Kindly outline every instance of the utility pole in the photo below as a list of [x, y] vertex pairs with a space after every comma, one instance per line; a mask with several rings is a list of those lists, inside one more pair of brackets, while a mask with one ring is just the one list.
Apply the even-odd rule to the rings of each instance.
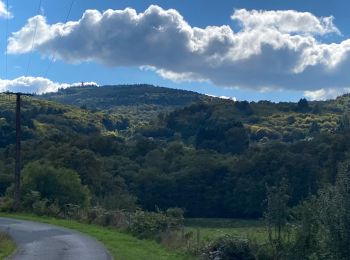
[[14, 207], [17, 211], [20, 207], [21, 187], [20, 183], [21, 173], [21, 93], [16, 93], [16, 145], [15, 166], [15, 185], [14, 196], [15, 202]]
[[16, 92], [18, 93], [9, 92], [5, 92], [5, 94], [11, 95], [15, 95], [16, 97], [16, 119], [15, 123], [16, 129], [16, 144], [15, 165], [15, 173], [14, 194], [14, 209], [19, 211], [20, 207], [21, 193], [21, 96], [31, 96], [31, 94], [27, 94]]

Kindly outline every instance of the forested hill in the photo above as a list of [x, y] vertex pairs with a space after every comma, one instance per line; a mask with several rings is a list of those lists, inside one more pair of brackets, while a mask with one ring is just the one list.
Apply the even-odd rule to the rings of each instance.
[[48, 93], [38, 97], [45, 99], [92, 110], [103, 110], [112, 113], [116, 113], [128, 116], [130, 121], [139, 122], [144, 122], [149, 120], [162, 112], [168, 112], [180, 107], [183, 107], [201, 101], [210, 99], [206, 96], [195, 92], [168, 88], [152, 86], [152, 85], [141, 84], [137, 85], [126, 85], [104, 86], [99, 87], [95, 86], [73, 87], [66, 89], [62, 89], [55, 93]]
[[188, 91], [155, 86], [143, 84], [139, 85], [126, 85], [104, 86], [99, 87], [95, 86], [75, 87], [64, 89], [62, 89], [55, 93], [49, 93], [42, 95], [46, 99], [56, 101], [67, 104], [77, 106], [85, 106], [92, 109], [105, 110], [113, 109], [115, 107], [122, 106], [151, 105], [175, 107], [185, 106], [201, 100], [206, 96], [195, 92]]
[[[238, 102], [206, 97], [195, 93], [151, 87], [150, 93], [140, 92], [135, 97], [127, 96], [122, 103], [125, 111], [122, 115], [118, 107], [108, 108], [98, 104], [114, 104], [105, 92], [119, 87], [86, 87], [63, 90], [55, 94], [49, 94], [36, 98], [26, 97], [23, 102], [22, 118], [23, 176], [31, 176], [24, 180], [32, 186], [24, 187], [24, 198], [32, 200], [33, 191], [38, 191], [35, 196], [60, 206], [70, 203], [80, 205], [84, 200], [72, 200], [79, 189], [71, 189], [72, 194], [66, 194], [62, 201], [55, 201], [62, 194], [51, 184], [63, 181], [58, 178], [46, 185], [38, 185], [49, 180], [46, 169], [51, 166], [64, 175], [73, 174], [90, 192], [79, 195], [94, 206], [99, 205], [109, 209], [129, 209], [140, 207], [147, 210], [164, 209], [171, 207], [180, 207], [186, 210], [186, 215], [194, 217], [262, 217], [267, 185], [276, 185], [284, 178], [289, 182], [291, 190], [290, 205], [295, 205], [327, 183], [335, 179], [338, 164], [347, 159], [350, 152], [350, 122], [348, 113], [350, 97], [346, 95], [326, 102], [309, 102], [303, 99], [295, 103], [248, 102], [244, 101]], [[13, 180], [15, 123], [15, 101], [2, 97], [0, 104], [0, 195], [10, 194]], [[134, 115], [128, 111], [138, 107], [137, 100], [144, 105], [145, 112], [150, 111], [149, 118], [140, 112]], [[79, 107], [44, 100], [51, 97], [57, 97], [58, 102], [67, 99]], [[157, 100], [159, 110], [152, 110], [149, 99]], [[142, 116], [143, 124], [128, 124], [137, 117]], [[167, 101], [166, 91], [175, 99]], [[74, 102], [74, 92], [82, 100]], [[127, 93], [129, 87], [120, 87], [119, 91], [124, 88]], [[118, 98], [123, 100], [123, 95], [119, 94]], [[91, 109], [85, 109], [88, 103]]]

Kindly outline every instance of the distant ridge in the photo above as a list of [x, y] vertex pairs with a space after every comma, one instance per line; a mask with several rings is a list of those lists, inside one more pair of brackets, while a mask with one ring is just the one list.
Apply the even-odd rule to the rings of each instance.
[[41, 98], [66, 104], [82, 107], [82, 106], [88, 109], [109, 110], [121, 106], [127, 106], [152, 105], [164, 107], [182, 107], [208, 98], [207, 96], [191, 91], [167, 88], [144, 84], [139, 84], [137, 85], [108, 85], [99, 87], [95, 86], [73, 87], [59, 90], [58, 92], [44, 94], [40, 96]]

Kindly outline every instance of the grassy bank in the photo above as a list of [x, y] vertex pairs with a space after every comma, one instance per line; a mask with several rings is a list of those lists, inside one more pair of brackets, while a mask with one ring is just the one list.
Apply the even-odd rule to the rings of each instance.
[[0, 213], [0, 217], [7, 217], [20, 219], [34, 221], [56, 225], [76, 230], [91, 236], [103, 243], [115, 259], [122, 260], [145, 259], [165, 259], [163, 260], [172, 259], [191, 259], [191, 257], [181, 252], [167, 250], [162, 246], [154, 241], [138, 239], [130, 235], [117, 230], [99, 226], [80, 223], [75, 221], [58, 219], [46, 217], [40, 217], [29, 214], [8, 214]]
[[0, 234], [0, 258], [1, 260], [4, 259], [14, 252], [15, 248], [16, 250], [16, 245], [10, 238], [7, 234], [1, 233]]

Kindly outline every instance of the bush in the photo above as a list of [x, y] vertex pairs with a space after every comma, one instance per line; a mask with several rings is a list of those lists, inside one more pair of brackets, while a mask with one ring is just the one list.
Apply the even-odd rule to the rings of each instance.
[[84, 221], [90, 224], [95, 224], [105, 226], [109, 226], [121, 229], [125, 229], [130, 226], [129, 225], [130, 219], [129, 217], [131, 213], [127, 213], [123, 211], [110, 211], [105, 209], [101, 207], [95, 207], [91, 208], [88, 208], [84, 210], [82, 215], [84, 215], [80, 217], [80, 220]]
[[[61, 168], [57, 169], [47, 164], [42, 164], [38, 162], [27, 164], [23, 171], [23, 182], [22, 186], [24, 198], [26, 198], [24, 202], [28, 208], [32, 201], [34, 203], [39, 200], [38, 195], [39, 193], [41, 199], [46, 199], [50, 204], [55, 203], [62, 209], [66, 204], [71, 203], [82, 206], [87, 206], [89, 202], [89, 193], [87, 187], [82, 185], [78, 173], [69, 169]], [[39, 202], [38, 206], [44, 202]]]
[[32, 209], [33, 204], [38, 201], [40, 201], [41, 197], [41, 196], [40, 192], [36, 191], [28, 190], [24, 195], [22, 199], [22, 204], [25, 209]]
[[13, 210], [14, 200], [12, 198], [8, 197], [0, 197], [0, 212], [12, 212]]
[[45, 215], [47, 215], [48, 211], [48, 200], [46, 199], [42, 199], [44, 200], [39, 200], [34, 202], [32, 206], [33, 212], [38, 215], [40, 216]]
[[48, 206], [48, 210], [47, 213], [49, 216], [56, 217], [60, 216], [60, 212], [61, 210], [57, 202], [55, 202], [53, 203]]
[[[148, 212], [139, 210], [134, 213], [131, 217], [131, 222], [129, 227], [129, 231], [134, 235], [140, 238], [144, 238], [160, 240], [162, 233], [167, 232], [178, 229], [182, 224], [183, 217], [178, 217], [172, 216], [160, 211], [156, 212]], [[169, 211], [173, 213], [175, 211]]]
[[254, 260], [255, 258], [250, 247], [249, 240], [237, 237], [230, 235], [225, 235], [214, 240], [208, 243], [201, 251], [201, 259], [207, 259], [234, 260], [238, 260], [242, 259], [247, 260]]

